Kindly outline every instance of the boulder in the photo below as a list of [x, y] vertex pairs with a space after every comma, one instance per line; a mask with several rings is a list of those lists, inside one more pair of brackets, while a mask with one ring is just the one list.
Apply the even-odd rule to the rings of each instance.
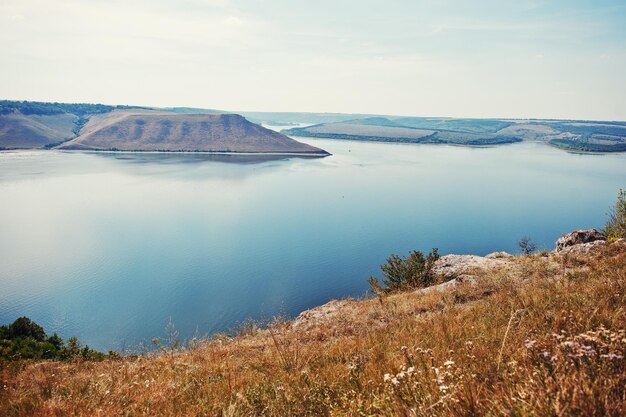
[[503, 266], [507, 264], [507, 260], [503, 258], [490, 258], [473, 255], [456, 255], [452, 254], [443, 256], [436, 261], [433, 267], [432, 272], [437, 275], [447, 278], [459, 277], [464, 278], [472, 278], [474, 277], [473, 273], [478, 269], [491, 269]]
[[579, 254], [586, 254], [596, 250], [609, 244], [604, 240], [596, 240], [596, 241], [568, 246], [556, 252], [560, 255]]
[[[605, 241], [606, 237], [602, 233], [595, 229], [588, 229], [586, 230], [576, 230], [565, 235], [558, 239], [556, 243], [556, 247], [555, 252], [561, 252], [567, 248], [577, 245], [586, 244], [593, 242], [600, 241]], [[594, 246], [601, 245], [602, 244], [598, 244]]]

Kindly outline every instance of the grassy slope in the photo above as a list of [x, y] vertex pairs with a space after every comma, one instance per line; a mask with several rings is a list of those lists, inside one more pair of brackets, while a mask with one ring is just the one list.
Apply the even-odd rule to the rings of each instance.
[[617, 416], [626, 414], [625, 324], [626, 252], [624, 245], [613, 244], [595, 255], [561, 258], [536, 256], [515, 258], [508, 269], [477, 272], [479, 282], [428, 294], [404, 293], [379, 300], [337, 301], [323, 307], [313, 319], [274, 323], [269, 330], [246, 328], [235, 338], [220, 337], [198, 343], [185, 350], [99, 362], [4, 364], [1, 375], [0, 415], [177, 415], [181, 416], [324, 415], [346, 416], [361, 415], [497, 415], [546, 415]]
[[9, 114], [0, 114], [0, 148], [5, 148], [9, 149], [18, 148], [38, 148], [53, 143], [59, 142], [74, 136], [72, 130], [78, 117], [68, 113], [49, 115], [25, 115], [18, 113], [13, 113]]
[[320, 149], [296, 141], [281, 134], [251, 123], [239, 115], [229, 114], [181, 114], [144, 110], [116, 110], [109, 113], [93, 116], [82, 129], [78, 137], [59, 146], [58, 149], [83, 150], [171, 151], [221, 151], [244, 152], [324, 153]]

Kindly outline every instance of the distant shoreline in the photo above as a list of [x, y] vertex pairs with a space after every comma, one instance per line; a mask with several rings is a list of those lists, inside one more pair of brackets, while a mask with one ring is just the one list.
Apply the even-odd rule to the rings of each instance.
[[322, 157], [331, 156], [332, 154], [328, 152], [319, 153], [321, 152], [302, 153], [294, 152], [257, 152], [217, 151], [194, 151], [156, 150], [84, 150], [74, 149], [70, 150], [66, 149], [53, 149], [29, 148], [15, 148], [11, 149], [0, 149], [0, 152], [29, 151], [37, 151], [71, 153], [87, 153], [100, 154], [104, 153], [113, 154], [133, 154], [137, 153], [146, 154], [198, 154], [221, 155], [264, 155], [285, 156], [316, 157]]

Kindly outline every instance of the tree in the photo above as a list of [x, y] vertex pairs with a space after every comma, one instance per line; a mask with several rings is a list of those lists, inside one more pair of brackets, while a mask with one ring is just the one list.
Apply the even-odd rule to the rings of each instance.
[[37, 341], [42, 341], [46, 338], [46, 334], [43, 328], [26, 317], [20, 317], [13, 322], [8, 328], [9, 335], [13, 338], [27, 338], [31, 337]]

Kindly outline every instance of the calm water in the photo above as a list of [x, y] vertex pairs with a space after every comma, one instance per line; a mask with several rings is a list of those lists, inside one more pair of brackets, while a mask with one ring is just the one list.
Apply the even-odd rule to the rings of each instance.
[[485, 254], [495, 250], [515, 251], [518, 238], [530, 235], [541, 247], [550, 248], [560, 235], [575, 228], [601, 227], [620, 187], [626, 187], [626, 155], [573, 155], [535, 142], [480, 149], [444, 146], [361, 143], [345, 141], [307, 140], [335, 154], [325, 159], [271, 158], [260, 160], [197, 155], [89, 154], [34, 151], [0, 153], [0, 323], [7, 323], [24, 314], [64, 337], [75, 335], [83, 342], [99, 349], [122, 349], [162, 335], [170, 317], [183, 337], [226, 330], [247, 318], [266, 318], [282, 312], [290, 316], [335, 297], [363, 295], [367, 288], [367, 280], [390, 253], [406, 254], [412, 249], [440, 248], [441, 252]]

